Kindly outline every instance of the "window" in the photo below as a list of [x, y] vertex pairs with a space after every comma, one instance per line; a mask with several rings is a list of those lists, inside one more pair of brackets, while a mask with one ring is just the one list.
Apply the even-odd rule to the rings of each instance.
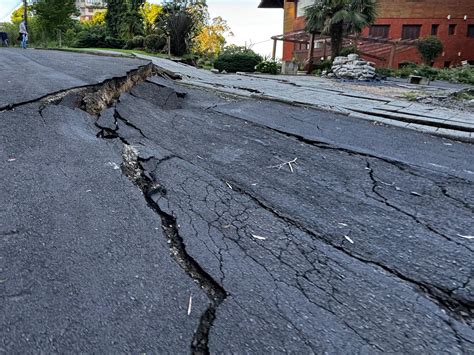
[[421, 25], [403, 25], [402, 30], [402, 39], [405, 40], [414, 40], [419, 38], [420, 36], [421, 29]]
[[304, 16], [305, 12], [305, 8], [315, 3], [315, 0], [297, 0], [296, 5], [297, 9], [296, 14], [297, 17]]
[[468, 25], [467, 36], [471, 38], [474, 38], [474, 24], [470, 25]]
[[448, 28], [448, 35], [455, 35], [456, 31], [456, 24], [450, 24]]
[[433, 24], [431, 28], [431, 34], [432, 36], [436, 36], [438, 35], [439, 25], [440, 24]]
[[373, 25], [370, 27], [369, 36], [372, 37], [387, 38], [389, 37], [390, 25]]

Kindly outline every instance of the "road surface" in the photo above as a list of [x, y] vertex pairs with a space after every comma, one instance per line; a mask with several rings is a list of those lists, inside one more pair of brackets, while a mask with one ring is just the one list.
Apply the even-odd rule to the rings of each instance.
[[[0, 171], [0, 350], [7, 353], [43, 352], [238, 353], [379, 353], [383, 352], [424, 353], [473, 353], [474, 251], [474, 151], [472, 145], [332, 113], [261, 100], [238, 97], [186, 85], [168, 78], [162, 71], [141, 60], [47, 51], [0, 50]], [[24, 71], [12, 70], [8, 63], [23, 62]]]

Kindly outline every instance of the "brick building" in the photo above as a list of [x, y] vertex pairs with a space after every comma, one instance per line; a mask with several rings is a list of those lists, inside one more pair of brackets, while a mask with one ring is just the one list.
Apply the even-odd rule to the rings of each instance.
[[90, 20], [95, 13], [99, 11], [105, 11], [106, 9], [106, 5], [105, 0], [76, 0], [75, 2], [76, 6], [80, 12], [80, 14], [78, 18], [82, 21], [86, 20]]
[[[400, 63], [407, 60], [418, 63], [422, 62], [417, 50], [414, 45], [417, 39], [433, 35], [439, 37], [444, 45], [444, 52], [432, 64], [437, 67], [446, 67], [458, 65], [463, 61], [468, 61], [474, 65], [474, 0], [378, 0], [378, 17], [375, 24], [365, 29], [359, 38], [349, 38], [345, 40], [345, 45], [356, 45], [360, 53], [368, 59], [383, 67], [398, 67]], [[283, 40], [283, 60], [290, 60], [296, 57], [300, 59], [307, 58], [310, 44], [309, 35], [304, 32], [305, 21], [304, 14], [305, 7], [311, 4], [316, 0], [261, 0], [259, 8], [284, 8], [284, 14], [283, 35], [275, 36], [274, 40]], [[322, 36], [315, 37], [313, 58], [321, 59], [330, 56], [330, 48], [327, 44], [329, 39]]]

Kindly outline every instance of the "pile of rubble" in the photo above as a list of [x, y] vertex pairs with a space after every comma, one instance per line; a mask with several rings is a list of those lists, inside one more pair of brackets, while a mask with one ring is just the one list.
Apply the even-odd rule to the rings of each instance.
[[362, 60], [361, 61], [357, 54], [349, 54], [347, 57], [341, 56], [335, 58], [332, 67], [331, 71], [333, 75], [327, 75], [329, 76], [333, 76], [338, 78], [347, 79], [359, 80], [363, 81], [368, 80], [373, 80], [376, 75], [375, 70], [374, 63]]

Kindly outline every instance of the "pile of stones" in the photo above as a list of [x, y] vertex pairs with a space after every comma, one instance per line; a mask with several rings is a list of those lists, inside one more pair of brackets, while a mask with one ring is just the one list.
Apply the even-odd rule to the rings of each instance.
[[361, 60], [357, 54], [349, 54], [347, 57], [341, 56], [335, 58], [332, 67], [331, 71], [333, 75], [338, 78], [347, 79], [366, 81], [367, 80], [373, 80], [376, 75], [375, 70], [374, 63], [362, 60]]

